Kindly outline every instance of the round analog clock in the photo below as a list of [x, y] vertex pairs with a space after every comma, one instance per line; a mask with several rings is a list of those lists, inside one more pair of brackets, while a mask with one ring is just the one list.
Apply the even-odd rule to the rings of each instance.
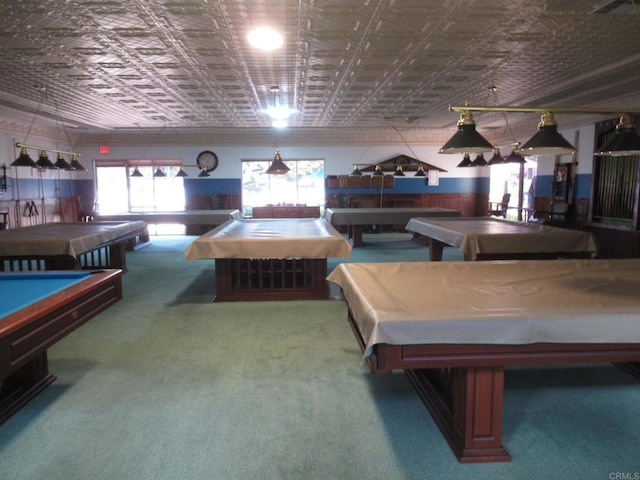
[[208, 172], [212, 171], [216, 169], [218, 165], [218, 159], [217, 155], [213, 152], [209, 151], [204, 151], [197, 155], [197, 165], [202, 169]]

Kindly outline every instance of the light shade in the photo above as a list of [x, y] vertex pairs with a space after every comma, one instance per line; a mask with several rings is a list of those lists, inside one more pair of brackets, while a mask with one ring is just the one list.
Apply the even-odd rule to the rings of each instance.
[[205, 170], [207, 169], [201, 169], [200, 173], [196, 176], [199, 178], [203, 178], [210, 177], [210, 174]]
[[394, 176], [405, 176], [404, 172], [403, 171], [401, 166], [397, 166], [395, 172], [394, 171]]
[[542, 116], [539, 125], [539, 131], [527, 142], [522, 146], [521, 150], [524, 155], [553, 155], [572, 154], [577, 152], [577, 149], [566, 140], [557, 130], [557, 124], [554, 119], [553, 114], [549, 112], [545, 112]]
[[469, 166], [474, 167], [483, 167], [488, 165], [483, 153], [481, 152], [479, 153], [478, 153], [476, 157], [471, 163]]
[[18, 157], [15, 161], [11, 163], [11, 166], [22, 167], [28, 167], [37, 168], [38, 166], [29, 155], [26, 147], [21, 147], [20, 153]]
[[49, 159], [46, 151], [42, 150], [41, 150], [39, 154], [39, 159], [35, 162], [39, 169], [40, 168], [50, 169], [54, 169], [56, 168], [53, 162]]
[[640, 137], [637, 132], [632, 117], [628, 114], [622, 115], [616, 128], [616, 132], [612, 138], [595, 153], [596, 156], [625, 156], [640, 155]]
[[290, 170], [283, 161], [280, 154], [278, 149], [276, 149], [273, 161], [271, 165], [266, 171], [267, 174], [286, 174]]
[[444, 146], [439, 151], [439, 153], [447, 154], [464, 153], [472, 152], [476, 153], [488, 151], [492, 151], [494, 147], [491, 143], [486, 140], [482, 135], [477, 132], [475, 122], [470, 111], [463, 111], [457, 124], [458, 130]]
[[350, 175], [353, 176], [362, 176], [363, 174], [358, 167], [358, 165], [354, 165], [354, 169], [351, 173]]
[[157, 178], [166, 177], [166, 174], [162, 171], [160, 167], [157, 167], [153, 175], [153, 177]]
[[73, 169], [86, 171], [87, 169], [82, 166], [79, 162], [78, 160], [78, 156], [76, 154], [72, 154], [70, 164]]
[[133, 177], [143, 177], [143, 175], [139, 170], [137, 166], [136, 166], [130, 176]]
[[179, 170], [176, 174], [176, 177], [188, 177], [188, 175], [182, 166], [181, 166]]
[[471, 165], [471, 161], [469, 153], [464, 153], [464, 155], [463, 160], [456, 166], [459, 167], [468, 167]]
[[499, 164], [504, 163], [504, 159], [502, 156], [499, 148], [494, 148], [493, 152], [493, 156], [491, 158], [488, 162], [488, 166], [496, 165]]
[[57, 155], [57, 159], [55, 163], [55, 167], [59, 169], [68, 170], [73, 170], [73, 169], [69, 163], [65, 160], [63, 154], [59, 152]]
[[419, 166], [414, 176], [423, 177], [427, 176], [424, 170], [423, 166]]
[[506, 157], [504, 159], [503, 163], [526, 163], [524, 156], [519, 153], [518, 154], [517, 146], [514, 145], [510, 154]]
[[385, 175], [380, 166], [381, 165], [376, 165], [376, 166], [372, 175], [375, 176], [383, 176]]

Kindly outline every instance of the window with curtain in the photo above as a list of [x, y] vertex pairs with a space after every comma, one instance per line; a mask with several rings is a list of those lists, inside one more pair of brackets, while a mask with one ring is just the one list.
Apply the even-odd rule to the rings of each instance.
[[271, 164], [273, 160], [242, 160], [242, 192], [243, 214], [251, 215], [252, 208], [256, 206], [277, 205], [291, 205], [324, 206], [325, 200], [324, 169], [324, 160], [285, 160], [284, 162], [290, 169], [288, 173], [283, 175], [270, 175], [265, 173]]
[[[638, 213], [639, 193], [638, 188], [639, 164], [640, 156], [622, 156], [618, 157], [602, 156], [594, 156], [593, 173], [593, 193], [592, 198], [591, 221], [599, 224], [638, 229]], [[617, 119], [596, 124], [596, 149], [605, 144], [615, 133], [615, 127]], [[636, 124], [639, 118], [635, 118]]]

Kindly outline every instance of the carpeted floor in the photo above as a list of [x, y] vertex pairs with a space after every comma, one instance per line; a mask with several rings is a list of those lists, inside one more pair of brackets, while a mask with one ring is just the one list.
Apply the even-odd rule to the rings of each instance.
[[[388, 376], [371, 376], [361, 362], [361, 355], [346, 319], [346, 306], [341, 300], [277, 302], [211, 303], [214, 290], [213, 261], [185, 261], [183, 251], [194, 237], [154, 237], [150, 246], [128, 255], [129, 272], [124, 277], [125, 298], [49, 350], [50, 366], [59, 379], [0, 428], [0, 480], [71, 479], [193, 480], [200, 479], [597, 479], [640, 478], [640, 382], [609, 365], [509, 369], [506, 375], [503, 442], [514, 458], [511, 463], [460, 465], [402, 372]], [[351, 261], [427, 261], [427, 249], [410, 241], [406, 234], [366, 235], [366, 247], [353, 250]], [[444, 260], [462, 260], [457, 250], [447, 248]], [[330, 269], [339, 262], [332, 258]]]

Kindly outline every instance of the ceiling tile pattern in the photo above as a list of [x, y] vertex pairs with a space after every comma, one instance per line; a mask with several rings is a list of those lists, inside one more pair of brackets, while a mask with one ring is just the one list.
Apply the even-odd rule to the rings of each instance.
[[[471, 104], [640, 108], [640, 14], [634, 1], [508, 0], [148, 0], [3, 0], [0, 6], [0, 106], [14, 122], [36, 116], [41, 121], [62, 125], [75, 133], [156, 131], [160, 128], [185, 133], [269, 129], [271, 121], [264, 111], [276, 103], [296, 110], [289, 125], [303, 131], [385, 131], [400, 126], [406, 133], [432, 138], [454, 126], [458, 115], [447, 110], [450, 104]], [[267, 24], [281, 30], [286, 40], [282, 49], [272, 52], [256, 51], [245, 40], [251, 27]], [[494, 129], [498, 137], [521, 122], [538, 123], [528, 115], [475, 114], [479, 128]], [[270, 92], [273, 86], [281, 88], [277, 97]]]

